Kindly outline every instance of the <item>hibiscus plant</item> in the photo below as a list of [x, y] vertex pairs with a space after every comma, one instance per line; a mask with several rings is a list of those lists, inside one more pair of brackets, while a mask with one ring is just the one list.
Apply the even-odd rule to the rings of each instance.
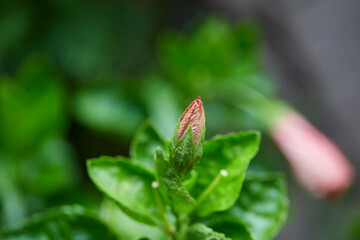
[[3, 234], [4, 239], [23, 239], [20, 237], [54, 239], [119, 239], [183, 240], [188, 239], [195, 240], [216, 239], [263, 240], [272, 239], [282, 227], [287, 217], [288, 205], [287, 191], [284, 175], [276, 173], [247, 171], [248, 165], [259, 149], [260, 135], [258, 131], [249, 131], [216, 136], [205, 142], [205, 115], [200, 96], [183, 112], [172, 140], [164, 140], [156, 131], [148, 120], [141, 126], [134, 138], [130, 148], [130, 158], [120, 156], [114, 157], [104, 156], [88, 160], [87, 165], [89, 176], [96, 186], [106, 197], [100, 207], [100, 217], [93, 213], [78, 206], [67, 206], [34, 216], [28, 221], [14, 228], [7, 229]]
[[[88, 171], [91, 179], [107, 198], [102, 207], [103, 216], [122, 239], [137, 239], [142, 238], [155, 239], [272, 239], [286, 219], [288, 205], [285, 182], [281, 174], [265, 173], [249, 173], [245, 178], [245, 173], [250, 161], [257, 153], [261, 137], [257, 131], [250, 131], [217, 136], [205, 142], [205, 116], [200, 96], [186, 109], [181, 118], [172, 140], [166, 141], [162, 139], [149, 122], [145, 123], [136, 135], [132, 143], [130, 153], [131, 158], [102, 156], [88, 161]], [[117, 217], [123, 221], [116, 221]]]

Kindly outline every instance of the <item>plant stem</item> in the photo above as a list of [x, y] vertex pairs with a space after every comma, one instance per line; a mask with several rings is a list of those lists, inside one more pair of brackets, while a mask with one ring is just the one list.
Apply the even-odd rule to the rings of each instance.
[[195, 210], [198, 205], [209, 195], [221, 180], [223, 178], [228, 176], [228, 172], [225, 170], [221, 170], [214, 180], [213, 180], [210, 184], [202, 193], [197, 199], [192, 209], [192, 211]]
[[171, 236], [173, 240], [176, 240], [176, 236], [174, 233], [173, 229], [170, 224], [166, 216], [165, 212], [165, 208], [162, 202], [159, 192], [158, 188], [159, 186], [158, 182], [154, 181], [153, 183], [152, 181], [152, 188], [154, 193], [158, 208], [162, 217], [163, 218], [166, 232]]
[[185, 236], [188, 228], [189, 222], [189, 217], [188, 215], [184, 213], [181, 213], [176, 215], [177, 217], [177, 235], [179, 240], [186, 240]]

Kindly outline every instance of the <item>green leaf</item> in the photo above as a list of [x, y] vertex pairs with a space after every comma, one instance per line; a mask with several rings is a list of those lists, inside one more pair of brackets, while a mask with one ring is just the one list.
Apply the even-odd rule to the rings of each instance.
[[225, 177], [222, 177], [220, 181], [212, 190], [206, 198], [197, 207], [196, 212], [201, 216], [207, 216], [214, 212], [227, 210], [229, 208], [236, 202], [242, 186], [246, 170], [250, 161], [255, 155], [257, 153], [260, 141], [260, 134], [255, 131], [247, 131], [249, 132], [234, 133], [217, 136], [204, 144], [204, 149], [203, 156], [196, 169], [198, 172], [198, 180], [195, 186], [190, 192], [195, 198], [199, 197], [218, 176], [221, 170], [226, 170], [229, 176]]
[[159, 147], [163, 150], [165, 149], [165, 143], [153, 127], [149, 121], [145, 121], [139, 129], [136, 134], [132, 141], [130, 148], [130, 155], [131, 159], [143, 165], [149, 169], [149, 170], [154, 171], [154, 159], [156, 148]]
[[88, 127], [97, 131], [109, 134], [115, 134], [124, 137], [130, 138], [144, 119], [144, 114], [140, 106], [135, 102], [128, 98], [121, 88], [117, 86], [106, 86], [99, 88], [79, 90], [76, 94], [74, 100], [74, 114], [78, 121]]
[[185, 239], [198, 240], [231, 240], [224, 235], [224, 234], [216, 232], [210, 228], [200, 223], [196, 223], [189, 228]]
[[23, 223], [6, 227], [4, 227], [0, 233], [0, 238], [4, 240], [42, 239], [57, 240], [65, 239], [70, 240], [75, 240], [79, 239], [88, 240], [95, 240], [99, 239], [110, 240], [117, 240], [116, 236], [112, 233], [96, 215], [80, 206], [65, 206], [56, 209], [50, 210], [44, 213], [36, 214]]
[[277, 234], [287, 219], [288, 207], [288, 203], [286, 183], [283, 174], [265, 173], [249, 173], [244, 183], [242, 191], [236, 204], [227, 212], [232, 216], [244, 221], [248, 226], [255, 240], [270, 240]]
[[142, 238], [146, 238], [153, 240], [163, 240], [168, 239], [168, 236], [159, 228], [155, 226], [150, 226], [146, 224], [141, 223], [131, 218], [127, 215], [111, 200], [105, 199], [101, 205], [101, 215], [102, 217], [113, 231], [115, 232], [120, 239], [132, 240], [136, 240]]
[[224, 217], [222, 216], [218, 217], [209, 223], [209, 226], [216, 231], [224, 233], [227, 237], [229, 237], [233, 240], [253, 240], [253, 238], [248, 228], [245, 223], [242, 222], [235, 218], [231, 217]]
[[161, 150], [157, 148], [156, 153], [156, 168], [157, 178], [161, 188], [162, 188], [164, 194], [166, 195], [174, 209], [178, 211], [178, 212], [182, 211], [186, 211], [190, 209], [195, 201], [181, 183], [180, 177], [176, 174], [174, 170], [165, 159], [163, 154]]
[[145, 169], [139, 165], [131, 162], [127, 159], [122, 157], [111, 157], [103, 156], [97, 159], [92, 159], [87, 162], [87, 167], [90, 178], [95, 184], [106, 196], [115, 201], [124, 212], [134, 219], [144, 223], [155, 225], [160, 216], [154, 196], [151, 184], [155, 179], [153, 175]]

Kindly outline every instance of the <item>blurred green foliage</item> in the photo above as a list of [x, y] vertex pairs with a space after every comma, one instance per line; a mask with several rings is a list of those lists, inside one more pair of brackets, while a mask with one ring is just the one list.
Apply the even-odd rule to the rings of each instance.
[[5, 240], [24, 239], [82, 239], [95, 240], [99, 239], [108, 240], [113, 240], [117, 239], [116, 237], [98, 217], [95, 213], [87, 210], [80, 206], [75, 205], [73, 206], [65, 206], [32, 216], [26, 223], [19, 223], [11, 227], [4, 228], [0, 233], [0, 237]]
[[115, 134], [129, 138], [133, 135], [136, 129], [142, 122], [145, 118], [143, 110], [140, 105], [130, 100], [124, 90], [120, 88], [117, 88], [113, 87], [99, 87], [81, 90], [76, 93], [73, 104], [74, 113], [77, 120], [86, 126], [94, 129], [100, 132], [111, 134]]
[[240, 23], [234, 26], [219, 18], [213, 17], [194, 26], [188, 34], [168, 30], [162, 33], [159, 38], [157, 55], [159, 60], [154, 66], [138, 72], [138, 76], [109, 80], [105, 83], [92, 84], [88, 87], [76, 92], [75, 98], [74, 113], [78, 121], [97, 131], [115, 134], [128, 138], [133, 135], [136, 128], [146, 117], [151, 118], [156, 128], [163, 137], [170, 137], [181, 113], [179, 109], [185, 107], [188, 102], [200, 95], [206, 103], [206, 108], [208, 131], [210, 136], [220, 132], [249, 128], [264, 128], [263, 115], [258, 116], [257, 109], [276, 96], [274, 84], [264, 70], [260, 55], [262, 47], [260, 29], [255, 23], [249, 22]]
[[[106, 1], [85, 0], [43, 1], [14, 0], [0, 2], [0, 225], [15, 222], [22, 218], [51, 206], [72, 203], [79, 203], [89, 206], [96, 206], [97, 196], [88, 185], [84, 176], [85, 159], [109, 152], [126, 155], [131, 139], [142, 122], [149, 118], [163, 139], [172, 135], [182, 109], [200, 94], [204, 102], [206, 116], [207, 138], [219, 133], [249, 129], [266, 129], [266, 122], [273, 114], [266, 109], [258, 111], [276, 98], [275, 84], [270, 75], [264, 70], [261, 57], [263, 51], [261, 27], [256, 23], [248, 21], [232, 24], [221, 18], [213, 17], [198, 20], [182, 25], [192, 17], [183, 16], [180, 25], [172, 4], [160, 1], [134, 0]], [[263, 132], [261, 150], [249, 169], [255, 170], [283, 169], [287, 167], [271, 142]], [[104, 203], [102, 210], [105, 219], [120, 219], [127, 223], [124, 228], [139, 224], [133, 222], [111, 203]], [[230, 219], [226, 231], [220, 223], [214, 223], [214, 228], [233, 234], [233, 228], [243, 229], [243, 225]], [[350, 239], [358, 239], [359, 224], [354, 224]], [[133, 232], [131, 236], [141, 236], [142, 232]], [[119, 234], [118, 226], [110, 226]], [[31, 56], [38, 53], [45, 58]], [[248, 234], [246, 229], [239, 233]]]
[[87, 80], [96, 76], [102, 76], [115, 73], [131, 72], [151, 57], [151, 45], [154, 31], [161, 24], [160, 20], [162, 16], [159, 12], [162, 5], [144, 1], [100, 1], [88, 0], [72, 1], [68, 0], [62, 1], [39, 1], [15, 0], [1, 3], [0, 14], [0, 69], [14, 69], [19, 62], [30, 53], [36, 51], [43, 52], [57, 63], [62, 71], [76, 80]]
[[[92, 0], [70, 1], [35, 1], [15, 0], [2, 3], [0, 9], [0, 225], [15, 222], [22, 218], [51, 206], [67, 203], [78, 203], [91, 206], [97, 201], [82, 174], [85, 165], [84, 158], [96, 157], [97, 152], [104, 154], [102, 147], [111, 141], [111, 151], [120, 154], [126, 154], [131, 139], [140, 125], [149, 118], [161, 138], [170, 138], [181, 114], [181, 110], [200, 94], [204, 102], [207, 122], [207, 136], [211, 138], [214, 134], [251, 128], [264, 129], [264, 124], [255, 112], [267, 100], [276, 97], [274, 83], [264, 70], [261, 59], [262, 39], [260, 26], [253, 22], [230, 24], [224, 19], [213, 17], [188, 24], [179, 31], [169, 29], [174, 19], [171, 15], [171, 4], [143, 0], [129, 1], [96, 1]], [[107, 219], [127, 219], [120, 210], [114, 210], [110, 203], [104, 203], [103, 213]], [[260, 156], [265, 159], [276, 158], [271, 150]], [[252, 169], [268, 169], [264, 162]], [[133, 232], [134, 237], [140, 232]], [[231, 222], [237, 226], [242, 224]]]
[[78, 179], [72, 147], [66, 139], [65, 131], [69, 120], [66, 109], [66, 95], [63, 81], [55, 70], [43, 59], [35, 57], [25, 62], [16, 75], [15, 80], [4, 76], [0, 81], [0, 145], [1, 167], [0, 198], [3, 205], [1, 222], [12, 222], [37, 209], [44, 204], [45, 197], [67, 188]]
[[214, 84], [226, 81], [237, 81], [246, 83], [255, 86], [257, 90], [270, 91], [267, 85], [262, 85], [268, 81], [257, 81], [256, 76], [260, 77], [263, 72], [263, 68], [259, 60], [261, 47], [260, 40], [260, 32], [257, 25], [253, 23], [243, 23], [232, 26], [224, 20], [217, 18], [210, 18], [192, 30], [192, 34], [186, 34], [175, 31], [169, 31], [163, 34], [160, 40], [159, 47], [159, 53], [162, 66], [165, 72], [177, 85], [190, 94], [206, 93], [211, 96], [218, 98], [213, 90]]
[[[91, 205], [94, 198], [80, 177], [84, 162], [79, 166], [75, 157], [84, 154], [75, 150], [73, 145], [78, 146], [78, 142], [73, 143], [69, 132], [74, 124], [72, 116], [86, 129], [91, 127], [100, 135], [104, 133], [122, 138], [126, 141], [131, 138], [139, 124], [145, 119], [144, 109], [123, 86], [113, 87], [117, 80], [111, 81], [111, 85], [100, 89], [89, 84], [95, 79], [99, 82], [108, 82], [104, 79], [119, 74], [134, 74], [138, 67], [144, 65], [152, 55], [152, 43], [156, 29], [162, 24], [161, 5], [143, 1], [51, 1], [37, 1], [15, 0], [1, 3], [0, 12], [0, 224], [15, 222], [25, 216], [50, 206], [76, 202]], [[57, 67], [53, 67], [46, 59], [50, 59]], [[85, 140], [83, 144], [93, 145]], [[31, 57], [35, 52], [37, 56]]]
[[[55, 204], [82, 202], [91, 205], [92, 197], [85, 199], [87, 187], [81, 187], [84, 183], [79, 170], [84, 168], [83, 158], [95, 157], [86, 153], [87, 145], [91, 147], [91, 153], [102, 151], [102, 138], [120, 147], [112, 152], [127, 154], [125, 150], [140, 124], [149, 117], [161, 138], [169, 138], [173, 133], [182, 110], [192, 98], [201, 95], [205, 103], [208, 137], [226, 131], [263, 127], [243, 108], [243, 104], [254, 108], [265, 98], [274, 96], [274, 86], [263, 69], [260, 57], [261, 47], [261, 31], [255, 23], [247, 22], [233, 25], [220, 18], [210, 18], [185, 27], [184, 31], [164, 30], [166, 14], [158, 15], [167, 5], [153, 4], [146, 1], [105, 1], [101, 3], [93, 1], [41, 1], [35, 7], [26, 1], [18, 0], [2, 4], [0, 11], [0, 38], [0, 153], [0, 183], [1, 217], [0, 224], [13, 222], [31, 213]], [[75, 155], [81, 159], [79, 167]], [[45, 58], [51, 60], [53, 67]], [[85, 136], [94, 136], [94, 140]], [[31, 57], [34, 52], [39, 54]], [[80, 145], [85, 147], [75, 149]]]

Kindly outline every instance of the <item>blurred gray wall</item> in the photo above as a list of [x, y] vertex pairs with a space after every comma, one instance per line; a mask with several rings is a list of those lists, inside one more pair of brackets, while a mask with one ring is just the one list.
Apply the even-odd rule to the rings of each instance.
[[[270, 71], [274, 73], [278, 80], [280, 95], [291, 103], [302, 112], [319, 128], [334, 140], [342, 149], [356, 167], [358, 173], [360, 168], [360, 92], [360, 0], [354, 0], [223, 0], [208, 0], [211, 10], [224, 13], [235, 21], [244, 18], [253, 18], [261, 22], [265, 30], [267, 50], [266, 58]], [[290, 190], [292, 209], [287, 227], [275, 238], [279, 240], [320, 240], [345, 239], [348, 226], [355, 215], [360, 215], [360, 191], [359, 176], [355, 184], [347, 194], [339, 199], [330, 201], [321, 201], [315, 199], [294, 183], [290, 182]]]

